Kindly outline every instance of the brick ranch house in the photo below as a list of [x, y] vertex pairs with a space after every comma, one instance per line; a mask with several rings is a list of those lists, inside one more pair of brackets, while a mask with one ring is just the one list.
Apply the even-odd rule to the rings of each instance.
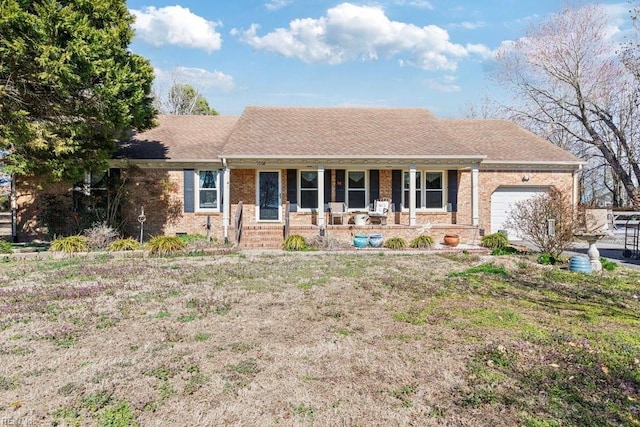
[[[577, 203], [577, 175], [583, 162], [573, 155], [509, 121], [488, 119], [438, 119], [425, 109], [368, 108], [247, 107], [240, 117], [210, 116], [159, 116], [157, 128], [136, 134], [121, 142], [111, 164], [113, 170], [135, 167], [130, 177], [137, 202], [128, 213], [130, 223], [137, 225], [138, 208], [145, 207], [145, 235], [188, 233], [205, 233], [208, 225], [213, 238], [233, 240], [240, 204], [244, 245], [279, 247], [283, 240], [283, 225], [287, 224], [291, 232], [309, 237], [324, 233], [339, 240], [349, 241], [352, 234], [379, 232], [386, 237], [414, 237], [427, 226], [437, 242], [445, 233], [456, 232], [468, 243], [477, 242], [482, 234], [504, 229], [504, 222], [513, 203], [555, 187]], [[377, 198], [392, 201], [386, 225], [354, 223], [355, 213], [368, 211]], [[343, 224], [330, 224], [329, 202], [344, 202], [348, 210]], [[26, 214], [30, 198], [25, 196], [20, 211]], [[159, 193], [158, 185], [167, 190]]]

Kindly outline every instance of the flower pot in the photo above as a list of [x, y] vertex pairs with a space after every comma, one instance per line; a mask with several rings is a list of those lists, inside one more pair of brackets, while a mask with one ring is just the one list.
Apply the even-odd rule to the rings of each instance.
[[449, 246], [454, 247], [458, 245], [460, 241], [460, 236], [456, 234], [446, 234], [444, 237], [444, 243]]
[[358, 234], [353, 237], [353, 243], [356, 248], [363, 248], [369, 245], [369, 236], [365, 235]]
[[570, 260], [569, 266], [569, 270], [582, 273], [589, 274], [592, 272], [592, 267], [589, 258], [581, 256], [573, 256]]
[[381, 234], [372, 234], [370, 235], [369, 236], [369, 243], [372, 247], [377, 248], [381, 247], [383, 243], [383, 235]]

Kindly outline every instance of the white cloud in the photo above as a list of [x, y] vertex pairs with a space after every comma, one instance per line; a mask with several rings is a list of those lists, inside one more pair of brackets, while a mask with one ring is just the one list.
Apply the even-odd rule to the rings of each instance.
[[179, 6], [170, 6], [158, 8], [152, 6], [141, 10], [131, 10], [137, 19], [133, 25], [136, 32], [136, 36], [155, 46], [174, 45], [206, 50], [210, 52], [221, 48], [222, 41], [220, 33], [216, 32], [216, 27], [221, 24], [207, 20], [193, 13], [187, 8]]
[[292, 0], [271, 0], [264, 4], [267, 10], [272, 11], [277, 10], [286, 6], [292, 3], [294, 1]]
[[485, 59], [491, 58], [495, 55], [495, 51], [493, 51], [486, 46], [481, 44], [467, 44], [466, 49], [469, 53], [476, 54]]
[[447, 93], [451, 93], [460, 92], [461, 88], [460, 86], [456, 84], [456, 80], [455, 76], [448, 75], [439, 80], [433, 79], [428, 79], [424, 82], [428, 88], [437, 91]]
[[317, 19], [309, 18], [292, 20], [287, 28], [278, 28], [262, 37], [258, 35], [259, 25], [253, 23], [248, 30], [233, 29], [230, 33], [256, 49], [298, 59], [308, 63], [320, 62], [335, 64], [356, 60], [368, 61], [399, 56], [401, 64], [412, 65], [428, 70], [455, 70], [458, 59], [472, 53], [478, 53], [481, 45], [473, 45], [471, 50], [459, 44], [452, 43], [446, 30], [434, 25], [419, 27], [415, 25], [390, 20], [380, 6], [360, 6], [349, 3], [343, 3], [328, 10], [325, 16]]
[[396, 0], [394, 4], [401, 6], [409, 6], [419, 8], [429, 9], [433, 9], [432, 5], [429, 1], [425, 0]]
[[450, 25], [450, 27], [454, 28], [458, 28], [468, 30], [473, 30], [484, 27], [486, 22], [480, 21], [473, 22], [465, 21], [464, 22], [456, 23]]
[[159, 92], [165, 92], [175, 83], [188, 84], [200, 91], [208, 89], [226, 93], [232, 92], [235, 88], [233, 77], [217, 70], [211, 71], [199, 68], [190, 68], [181, 66], [170, 70], [165, 70], [158, 68], [154, 68], [155, 76], [155, 84]]

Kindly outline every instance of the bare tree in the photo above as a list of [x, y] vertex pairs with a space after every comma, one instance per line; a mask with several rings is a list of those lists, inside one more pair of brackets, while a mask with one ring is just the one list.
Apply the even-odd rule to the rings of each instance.
[[153, 105], [161, 114], [178, 115], [217, 115], [219, 114], [215, 108], [210, 107], [207, 100], [193, 85], [185, 83], [180, 83], [177, 77], [173, 74], [171, 85], [169, 88], [165, 86], [160, 87], [157, 81], [153, 90]]
[[175, 83], [169, 90], [167, 100], [168, 114], [179, 115], [216, 115], [219, 113], [214, 109], [209, 106], [208, 101], [192, 86], [188, 84], [183, 84]]
[[601, 176], [612, 180], [603, 184], [611, 188], [622, 187], [632, 205], [640, 210], [638, 150], [635, 125], [640, 117], [636, 100], [638, 89], [632, 74], [616, 53], [616, 45], [608, 32], [608, 18], [603, 9], [595, 4], [575, 8], [567, 7], [544, 22], [531, 28], [525, 36], [500, 50], [497, 56], [498, 68], [494, 75], [495, 79], [513, 94], [515, 100], [509, 107], [512, 118], [538, 134], [588, 160], [595, 159], [595, 165], [605, 164], [609, 170]]
[[[514, 209], [510, 212], [505, 223], [508, 228], [518, 230], [519, 234], [531, 242], [542, 252], [547, 253], [557, 259], [565, 249], [570, 246], [574, 238], [574, 218], [573, 208], [568, 198], [556, 189], [552, 187], [548, 194], [542, 194], [523, 201], [517, 202]], [[549, 220], [553, 221], [553, 232], [550, 232]]]
[[499, 105], [497, 101], [485, 94], [479, 101], [470, 101], [465, 104], [461, 111], [463, 117], [471, 119], [479, 119], [502, 118], [506, 117], [502, 106]]

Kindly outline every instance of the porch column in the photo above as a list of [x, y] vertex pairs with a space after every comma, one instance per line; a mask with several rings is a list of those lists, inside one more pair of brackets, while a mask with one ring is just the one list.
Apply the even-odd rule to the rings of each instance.
[[324, 169], [324, 165], [318, 165], [317, 175], [318, 183], [318, 197], [317, 195], [318, 202], [317, 225], [321, 228], [325, 228], [326, 224], [325, 225], [324, 198], [324, 175], [325, 171]]
[[471, 172], [472, 202], [472, 226], [479, 226], [479, 187], [478, 183], [479, 179], [479, 164], [473, 164]]
[[416, 183], [415, 181], [416, 177], [416, 165], [410, 165], [409, 176], [409, 226], [416, 226]]
[[230, 223], [230, 209], [231, 205], [230, 194], [230, 170], [227, 166], [223, 170], [223, 220], [224, 242], [228, 243], [229, 239], [228, 235]]

